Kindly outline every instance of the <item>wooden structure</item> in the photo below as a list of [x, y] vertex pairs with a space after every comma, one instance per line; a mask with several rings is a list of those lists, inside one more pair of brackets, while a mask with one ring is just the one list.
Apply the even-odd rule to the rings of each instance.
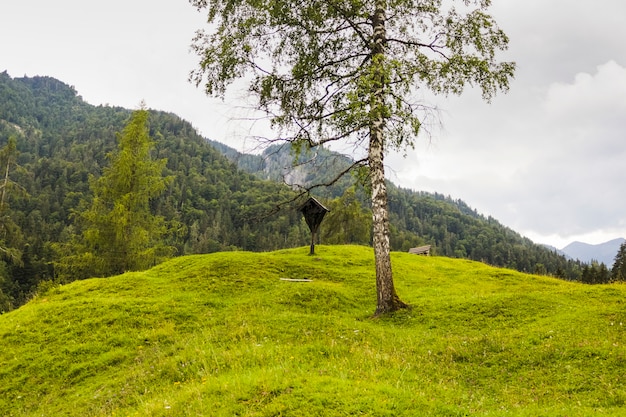
[[311, 236], [310, 255], [314, 255], [315, 238], [320, 225], [326, 213], [330, 211], [317, 200], [311, 196], [299, 209], [303, 214], [306, 222], [311, 232]]
[[430, 256], [431, 245], [426, 245], [424, 246], [417, 247], [413, 248], [410, 248], [408, 252], [411, 254], [419, 255]]

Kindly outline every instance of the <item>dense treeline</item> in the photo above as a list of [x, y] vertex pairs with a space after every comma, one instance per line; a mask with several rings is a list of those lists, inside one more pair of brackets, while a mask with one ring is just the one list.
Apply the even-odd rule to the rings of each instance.
[[[571, 280], [579, 279], [582, 266], [580, 262], [569, 260], [559, 254], [533, 242], [501, 224], [492, 217], [486, 217], [478, 213], [463, 202], [443, 195], [416, 192], [390, 187], [390, 204], [391, 220], [398, 228], [406, 231], [409, 236], [417, 235], [422, 237], [424, 243], [433, 244], [436, 254], [451, 257], [466, 258], [530, 273], [547, 274]], [[410, 238], [397, 242], [393, 245], [399, 249], [406, 249], [411, 243]]]
[[[92, 185], [110, 162], [106, 156], [116, 149], [118, 136], [131, 116], [131, 111], [119, 107], [93, 106], [83, 101], [74, 88], [50, 77], [12, 78], [5, 72], [0, 74], [0, 171], [5, 177], [0, 206], [0, 313], [21, 304], [44, 282], [77, 278], [59, 273], [53, 266], [64, 254], [61, 248], [79, 233], [76, 222], [79, 213], [87, 208], [93, 198]], [[167, 160], [162, 176], [171, 178], [164, 192], [150, 203], [153, 213], [164, 218], [169, 226], [162, 243], [174, 249], [176, 255], [211, 252], [237, 249], [260, 251], [308, 244], [309, 233], [295, 202], [284, 206], [273, 216], [278, 204], [291, 200], [296, 193], [280, 181], [286, 173], [289, 182], [324, 183], [353, 162], [349, 159], [320, 148], [313, 154], [298, 156], [298, 162], [312, 162], [293, 169], [290, 147], [272, 146], [261, 155], [243, 155], [221, 144], [210, 144], [188, 123], [169, 113], [150, 111], [149, 134], [154, 143], [152, 158]], [[389, 193], [392, 249], [404, 251], [413, 246], [430, 243], [438, 255], [468, 258], [524, 271], [549, 274], [569, 279], [580, 279], [584, 267], [526, 239], [492, 219], [478, 214], [464, 203], [441, 195], [401, 189], [389, 184]], [[323, 242], [369, 244], [371, 237], [371, 217], [366, 189], [357, 184], [368, 182], [350, 175], [330, 187], [314, 189], [314, 194], [332, 209], [321, 229]]]

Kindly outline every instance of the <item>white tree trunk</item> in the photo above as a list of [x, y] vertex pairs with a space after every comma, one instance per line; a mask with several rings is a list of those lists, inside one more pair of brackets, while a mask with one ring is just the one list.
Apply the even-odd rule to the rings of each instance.
[[386, 38], [385, 25], [385, 1], [378, 1], [372, 21], [373, 27], [372, 58], [373, 82], [370, 100], [370, 135], [368, 155], [372, 190], [373, 237], [376, 271], [377, 297], [377, 304], [376, 315], [394, 311], [408, 306], [400, 300], [395, 291], [390, 256], [388, 202], [384, 168], [385, 86], [385, 76], [382, 64], [384, 57], [384, 43]]

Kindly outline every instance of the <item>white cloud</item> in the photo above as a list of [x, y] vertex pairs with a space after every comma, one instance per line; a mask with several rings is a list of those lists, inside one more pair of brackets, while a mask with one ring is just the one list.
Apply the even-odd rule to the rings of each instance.
[[605, 64], [598, 66], [596, 74], [582, 73], [577, 74], [573, 83], [565, 83], [561, 82], [553, 83], [550, 87], [543, 107], [549, 116], [555, 118], [555, 122], [574, 122], [577, 128], [599, 127], [608, 123], [610, 129], [616, 124], [626, 124], [623, 117], [626, 112], [626, 69], [614, 61], [610, 61]]
[[414, 188], [440, 192], [461, 198], [480, 211], [493, 216], [505, 224], [533, 238], [556, 243], [582, 236], [597, 238], [603, 232], [607, 239], [626, 235], [626, 195], [622, 192], [626, 180], [626, 117], [626, 69], [613, 60], [598, 66], [593, 73], [579, 73], [567, 81], [552, 82], [543, 89], [514, 91], [487, 106], [473, 97], [447, 100], [449, 111], [445, 121], [446, 131], [433, 147], [424, 147], [409, 155], [408, 161], [394, 160], [397, 180]]

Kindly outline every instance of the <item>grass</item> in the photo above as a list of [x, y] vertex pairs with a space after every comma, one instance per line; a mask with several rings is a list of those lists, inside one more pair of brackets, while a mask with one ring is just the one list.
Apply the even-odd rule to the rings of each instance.
[[[397, 291], [413, 308], [387, 317], [371, 318], [375, 308], [373, 253], [369, 248], [354, 246], [316, 246], [318, 256], [308, 256], [308, 247], [262, 254], [241, 252], [181, 257], [144, 272], [77, 282], [48, 291], [18, 310], [0, 317], [0, 416], [417, 416], [620, 416], [626, 414], [626, 383], [623, 375], [626, 362], [626, 287], [619, 285], [588, 286], [500, 269], [469, 261], [394, 253], [392, 257]], [[279, 278], [309, 278], [313, 282], [288, 282]]]

